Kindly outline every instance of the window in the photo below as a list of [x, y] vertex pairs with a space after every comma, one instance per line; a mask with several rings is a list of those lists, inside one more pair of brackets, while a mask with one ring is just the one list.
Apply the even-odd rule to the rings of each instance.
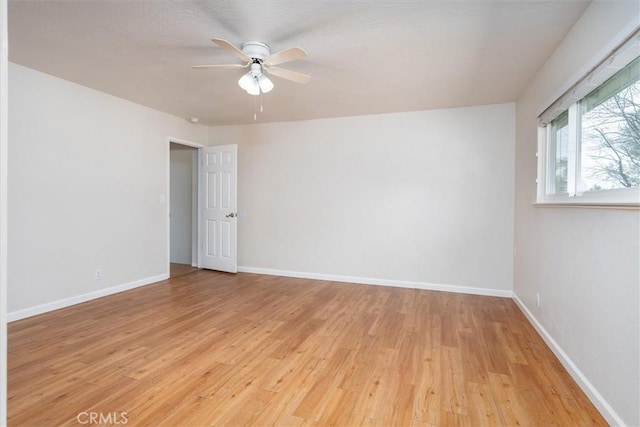
[[549, 138], [550, 155], [550, 159], [549, 193], [554, 194], [563, 194], [567, 193], [568, 170], [568, 112], [566, 111], [557, 118], [551, 122]]
[[638, 187], [640, 183], [640, 56], [601, 86], [588, 95], [581, 103], [581, 168], [582, 188], [586, 191], [592, 191], [621, 188]]
[[[594, 88], [593, 74], [582, 80], [540, 116], [539, 153], [538, 203], [607, 204], [640, 204], [640, 55], [612, 75], [610, 59], [604, 68], [610, 75], [599, 79], [604, 81]], [[630, 51], [637, 56], [637, 51]]]

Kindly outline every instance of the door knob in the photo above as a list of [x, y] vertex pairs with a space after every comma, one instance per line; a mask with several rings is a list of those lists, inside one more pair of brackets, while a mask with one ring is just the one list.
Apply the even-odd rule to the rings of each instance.
[[236, 217], [236, 214], [232, 212], [232, 213], [227, 214], [226, 216], [227, 218], [231, 218]]

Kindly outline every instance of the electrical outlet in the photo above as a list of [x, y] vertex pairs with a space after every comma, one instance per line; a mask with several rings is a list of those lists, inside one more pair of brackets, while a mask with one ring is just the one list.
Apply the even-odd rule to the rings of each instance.
[[102, 270], [100, 269], [96, 269], [95, 272], [95, 280], [100, 280], [102, 277]]
[[540, 294], [538, 293], [536, 293], [536, 304], [537, 308], [540, 308], [541, 305], [540, 300]]

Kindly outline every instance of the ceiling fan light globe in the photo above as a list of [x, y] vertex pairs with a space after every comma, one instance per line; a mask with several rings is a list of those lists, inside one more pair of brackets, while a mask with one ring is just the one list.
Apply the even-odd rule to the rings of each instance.
[[260, 87], [257, 81], [254, 79], [252, 84], [247, 90], [247, 92], [248, 94], [256, 96], [260, 94]]
[[267, 77], [265, 75], [261, 75], [258, 79], [258, 82], [260, 89], [263, 93], [267, 93], [271, 91], [274, 87], [274, 85], [272, 81]]
[[247, 91], [254, 86], [255, 86], [255, 81], [254, 77], [251, 72], [245, 74], [238, 80], [238, 84], [243, 90]]

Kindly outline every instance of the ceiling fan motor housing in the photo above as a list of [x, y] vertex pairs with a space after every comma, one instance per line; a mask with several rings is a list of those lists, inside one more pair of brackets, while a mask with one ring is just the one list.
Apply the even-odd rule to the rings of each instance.
[[246, 54], [249, 58], [262, 60], [270, 55], [270, 50], [269, 46], [264, 43], [251, 41], [243, 44], [242, 47], [242, 52]]

